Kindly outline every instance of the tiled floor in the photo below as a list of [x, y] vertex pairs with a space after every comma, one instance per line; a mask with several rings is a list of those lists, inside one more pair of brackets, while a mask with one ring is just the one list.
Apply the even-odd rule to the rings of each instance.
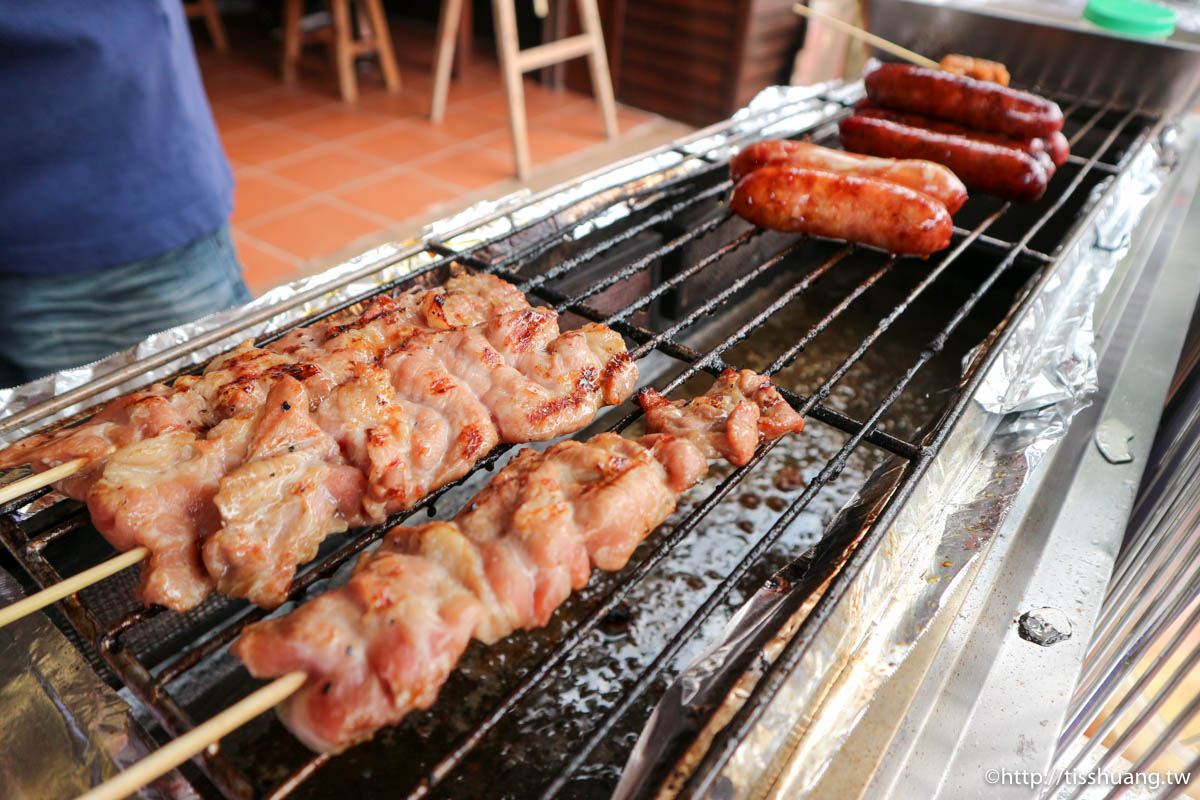
[[[396, 18], [391, 21], [404, 84], [400, 93], [387, 93], [373, 63], [359, 75], [360, 101], [352, 107], [337, 97], [330, 61], [319, 47], [308, 51], [297, 87], [282, 87], [276, 72], [277, 48], [262, 29], [230, 22], [231, 52], [223, 57], [213, 52], [202, 27], [194, 28], [198, 55], [217, 126], [237, 179], [232, 235], [250, 287], [256, 292], [327, 266], [385, 231], [402, 231], [406, 223], [447, 213], [483, 196], [499, 196], [516, 188], [505, 98], [496, 62], [487, 52], [476, 54], [467, 76], [452, 83], [445, 122], [434, 126], [427, 117], [430, 96], [433, 30]], [[590, 97], [570, 92], [557, 92], [527, 81], [526, 98], [532, 156], [543, 174], [552, 161], [565, 178], [572, 163], [606, 145], [599, 110]], [[661, 130], [663, 140], [679, 135], [679, 125], [630, 108], [620, 108], [619, 121], [623, 141]]]

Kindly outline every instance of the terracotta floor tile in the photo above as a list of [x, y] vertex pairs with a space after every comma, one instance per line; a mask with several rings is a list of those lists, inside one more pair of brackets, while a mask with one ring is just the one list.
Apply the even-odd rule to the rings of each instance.
[[240, 70], [215, 73], [206, 70], [202, 71], [205, 90], [211, 102], [228, 102], [235, 99], [258, 93], [279, 86], [279, 79]]
[[241, 111], [219, 103], [212, 103], [212, 111], [219, 134], [223, 137], [251, 126], [262, 120]]
[[408, 123], [394, 125], [382, 131], [355, 138], [346, 144], [354, 149], [394, 163], [403, 163], [434, 153], [457, 141], [453, 138], [440, 132], [426, 128], [414, 128]]
[[483, 74], [481, 70], [475, 69], [464, 79], [452, 79], [449, 88], [447, 101], [448, 105], [469, 101], [491, 95], [499, 91], [503, 91], [503, 83], [499, 73], [493, 73]]
[[346, 148], [318, 150], [311, 155], [273, 169], [274, 173], [293, 182], [306, 186], [316, 191], [335, 191], [348, 182], [359, 180], [387, 168], [381, 166], [377, 160]]
[[497, 116], [471, 108], [458, 107], [448, 108], [442, 121], [436, 124], [427, 118], [416, 119], [410, 124], [419, 129], [436, 131], [463, 140], [476, 138], [500, 131], [508, 129], [508, 116]]
[[294, 155], [314, 146], [314, 141], [308, 137], [268, 123], [251, 126], [222, 137], [226, 152], [230, 159], [243, 164], [256, 165], [285, 156]]
[[[532, 126], [529, 131], [529, 142], [531, 158], [535, 164], [543, 164], [590, 147], [596, 142], [564, 134], [556, 130], [539, 126]], [[513, 158], [513, 147], [511, 134], [503, 133], [483, 138], [479, 142], [507, 158]]]
[[245, 110], [262, 119], [275, 120], [319, 109], [337, 108], [340, 104], [336, 98], [302, 89], [280, 86], [257, 93], [238, 96], [228, 100], [229, 104], [235, 108]]
[[355, 206], [399, 221], [422, 213], [430, 207], [453, 199], [461, 193], [418, 173], [405, 173], [369, 183], [351, 190], [338, 193], [339, 198]]
[[260, 246], [235, 228], [233, 232], [233, 239], [238, 259], [243, 268], [243, 277], [251, 291], [257, 295], [281, 283], [286, 282], [294, 277], [300, 263], [298, 259], [284, 259], [278, 253]]
[[392, 121], [389, 117], [343, 104], [309, 113], [289, 118], [281, 122], [294, 130], [324, 139], [335, 140], [374, 130]]
[[270, 177], [240, 171], [236, 178], [232, 219], [235, 224], [248, 222], [264, 214], [290, 205], [306, 198], [307, 194], [285, 186]]
[[[526, 80], [525, 87], [525, 104], [527, 118], [532, 119], [548, 113], [559, 112], [564, 110], [590, 106], [593, 101], [589, 96], [569, 91], [559, 91], [545, 88]], [[507, 96], [501, 89], [493, 93], [474, 99], [464, 108], [503, 117], [507, 121], [508, 113]]]
[[429, 110], [429, 94], [403, 89], [399, 92], [389, 92], [382, 90], [361, 92], [357, 108], [387, 116], [393, 119], [403, 119], [427, 117]]
[[470, 189], [481, 188], [515, 176], [515, 165], [509, 160], [489, 149], [478, 146], [420, 163], [419, 171]]
[[380, 227], [375, 221], [362, 214], [347, 210], [322, 200], [312, 200], [292, 212], [270, 220], [246, 225], [245, 231], [255, 237], [302, 259], [310, 259], [328, 253], [376, 230]]
[[[588, 106], [546, 115], [539, 119], [539, 125], [552, 130], [569, 135], [594, 141], [605, 139], [604, 123], [598, 104], [589, 102]], [[619, 107], [617, 114], [619, 132], [624, 133], [652, 118], [643, 112]]]

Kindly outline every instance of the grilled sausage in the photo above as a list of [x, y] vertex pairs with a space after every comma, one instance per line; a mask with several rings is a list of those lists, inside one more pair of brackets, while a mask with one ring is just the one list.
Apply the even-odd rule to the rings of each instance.
[[868, 99], [863, 99], [854, 105], [855, 114], [893, 121], [914, 127], [951, 134], [1022, 150], [1037, 158], [1043, 153], [1049, 154], [1050, 163], [1055, 169], [1066, 161], [1069, 151], [1069, 143], [1060, 131], [1045, 138], [1018, 139], [997, 134], [977, 131], [955, 123], [947, 122], [911, 112], [897, 111], [876, 106]]
[[839, 130], [843, 147], [851, 151], [886, 157], [928, 159], [947, 166], [970, 188], [1003, 198], [1023, 202], [1031, 202], [1041, 197], [1045, 190], [1049, 177], [1043, 164], [1025, 151], [956, 135], [927, 130], [883, 119], [856, 115], [840, 121]]
[[1065, 136], [1060, 130], [1048, 136], [1044, 141], [1045, 145], [1045, 151], [1050, 157], [1056, 168], [1062, 166], [1068, 159], [1070, 152], [1069, 142]]
[[1000, 133], [1017, 138], [1046, 137], [1063, 127], [1063, 115], [1056, 103], [1032, 94], [947, 72], [900, 64], [886, 64], [865, 77], [865, 88], [871, 101], [884, 107], [914, 112], [961, 124], [980, 130]]
[[948, 54], [942, 58], [940, 65], [941, 69], [951, 73], [962, 75], [980, 80], [996, 83], [1002, 86], [1008, 86], [1010, 81], [1010, 75], [1004, 64], [994, 61], [957, 54]]
[[731, 178], [736, 182], [754, 170], [767, 165], [786, 165], [886, 180], [926, 194], [940, 201], [951, 214], [957, 212], [966, 200], [967, 192], [961, 181], [948, 168], [930, 161], [886, 159], [839, 151], [805, 142], [786, 140], [766, 140], [747, 145], [730, 163]]
[[736, 213], [758, 226], [780, 231], [804, 233], [865, 244], [898, 254], [926, 256], [949, 245], [953, 228], [950, 215], [940, 202], [920, 192], [883, 180], [790, 166], [775, 165], [760, 168], [743, 177], [735, 186], [730, 204]]

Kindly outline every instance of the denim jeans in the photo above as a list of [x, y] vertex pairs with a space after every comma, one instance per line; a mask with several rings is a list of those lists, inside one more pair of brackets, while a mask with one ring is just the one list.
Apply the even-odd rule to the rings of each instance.
[[16, 385], [55, 371], [83, 365], [133, 345], [149, 335], [253, 299], [245, 285], [226, 226], [162, 255], [99, 270], [44, 276], [0, 274], [0, 388]]

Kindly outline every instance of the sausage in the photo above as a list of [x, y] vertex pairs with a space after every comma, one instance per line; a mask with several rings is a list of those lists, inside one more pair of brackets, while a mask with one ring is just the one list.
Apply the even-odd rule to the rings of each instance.
[[786, 140], [766, 140], [747, 145], [730, 163], [731, 178], [736, 182], [754, 170], [766, 165], [781, 164], [863, 177], [873, 177], [892, 182], [926, 194], [940, 201], [951, 215], [959, 210], [967, 198], [966, 188], [953, 172], [944, 166], [929, 161], [885, 159], [840, 151], [805, 142]]
[[980, 80], [996, 83], [1002, 86], [1008, 86], [1010, 81], [1010, 75], [1005, 65], [999, 62], [957, 54], [948, 54], [942, 58], [940, 65], [941, 69], [951, 73], [962, 75]]
[[867, 95], [873, 103], [889, 108], [913, 112], [965, 125], [979, 130], [1000, 133], [1016, 138], [1045, 137], [1061, 129], [1063, 121], [1062, 111], [1054, 102], [1026, 92], [942, 71], [900, 64], [886, 64], [867, 75], [864, 81]]
[[885, 180], [784, 165], [773, 165], [757, 169], [740, 179], [734, 188], [730, 204], [736, 213], [758, 226], [780, 231], [804, 233], [865, 244], [898, 254], [926, 256], [949, 245], [953, 229], [950, 215], [940, 202], [927, 195]]
[[970, 188], [1003, 198], [1023, 202], [1031, 202], [1040, 198], [1045, 191], [1049, 177], [1043, 164], [1024, 151], [957, 135], [928, 130], [874, 117], [855, 115], [840, 121], [839, 131], [843, 147], [851, 151], [892, 158], [924, 158], [947, 166]]
[[1067, 161], [1070, 153], [1070, 149], [1069, 142], [1063, 133], [1059, 131], [1052, 134], [1044, 140], [1045, 144], [1045, 151], [1050, 157], [1055, 167], [1059, 167]]
[[896, 111], [876, 106], [869, 99], [864, 99], [855, 104], [854, 109], [855, 114], [893, 121], [919, 128], [957, 135], [982, 141], [1022, 150], [1037, 158], [1043, 153], [1049, 153], [1050, 162], [1055, 169], [1066, 161], [1069, 151], [1069, 144], [1061, 132], [1056, 132], [1045, 138], [1018, 139], [997, 134], [978, 131], [954, 123], [938, 120], [911, 112]]

